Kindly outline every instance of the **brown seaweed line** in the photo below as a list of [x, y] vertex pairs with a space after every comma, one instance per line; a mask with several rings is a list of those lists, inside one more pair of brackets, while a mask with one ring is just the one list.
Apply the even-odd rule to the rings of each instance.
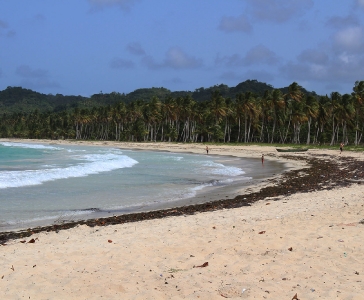
[[[274, 179], [275, 185], [262, 188], [260, 191], [248, 194], [240, 195], [232, 199], [226, 199], [168, 209], [127, 214], [109, 217], [76, 221], [60, 224], [41, 227], [30, 228], [25, 230], [5, 232], [0, 232], [0, 244], [5, 244], [8, 240], [28, 237], [35, 233], [56, 231], [69, 229], [79, 225], [86, 225], [91, 227], [113, 225], [146, 220], [157, 219], [172, 216], [191, 215], [197, 212], [204, 212], [249, 206], [256, 201], [271, 197], [287, 196], [298, 192], [305, 193], [322, 190], [329, 190], [338, 187], [350, 186], [354, 182], [347, 181], [348, 177], [353, 178], [363, 178], [364, 162], [348, 157], [339, 157], [340, 166], [332, 160], [329, 161], [315, 158], [311, 158], [290, 156], [282, 156], [283, 158], [301, 160], [305, 160], [309, 168], [288, 171], [282, 174], [281, 178]], [[339, 168], [342, 164], [346, 168]]]

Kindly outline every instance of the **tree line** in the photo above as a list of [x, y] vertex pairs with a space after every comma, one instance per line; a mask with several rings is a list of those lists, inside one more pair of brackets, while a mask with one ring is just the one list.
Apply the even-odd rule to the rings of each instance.
[[168, 96], [161, 98], [154, 96], [148, 101], [140, 100], [129, 102], [120, 101], [111, 105], [82, 108], [76, 107], [71, 110], [44, 112], [34, 111], [30, 113], [4, 113], [0, 120], [0, 137], [5, 138], [28, 138], [94, 140], [173, 142], [189, 142], [258, 143], [331, 144], [341, 143], [359, 145], [362, 141], [364, 125], [364, 81], [356, 81], [352, 93], [342, 95], [336, 91], [327, 96], [303, 93], [303, 88], [294, 81], [284, 92], [280, 89], [266, 90], [262, 96], [249, 91], [237, 93], [234, 98], [223, 96], [219, 90], [213, 90], [206, 101], [195, 101], [191, 95], [176, 97]]

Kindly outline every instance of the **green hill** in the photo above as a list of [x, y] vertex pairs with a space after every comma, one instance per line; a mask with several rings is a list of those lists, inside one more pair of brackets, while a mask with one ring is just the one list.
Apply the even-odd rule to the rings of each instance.
[[[115, 104], [122, 101], [128, 103], [138, 100], [149, 101], [155, 96], [162, 100], [168, 97], [178, 98], [179, 97], [191, 96], [195, 101], [200, 102], [209, 100], [213, 91], [218, 90], [223, 97], [234, 99], [237, 94], [250, 91], [259, 96], [262, 96], [266, 90], [272, 90], [275, 88], [268, 84], [260, 82], [256, 80], [247, 80], [234, 87], [229, 87], [224, 84], [217, 85], [207, 88], [202, 87], [192, 91], [171, 91], [163, 87], [157, 88], [144, 88], [138, 89], [128, 94], [122, 94], [118, 92], [114, 92], [107, 94], [100, 93], [92, 95], [91, 97], [75, 96], [65, 96], [61, 94], [51, 95], [53, 94], [44, 94], [20, 87], [8, 87], [4, 90], [0, 92], [0, 113], [28, 113], [37, 110], [40, 112], [51, 111], [59, 111], [77, 108], [89, 108]], [[283, 93], [287, 92], [287, 86], [280, 89]], [[311, 93], [303, 89], [304, 94]], [[313, 91], [311, 94], [315, 94]]]

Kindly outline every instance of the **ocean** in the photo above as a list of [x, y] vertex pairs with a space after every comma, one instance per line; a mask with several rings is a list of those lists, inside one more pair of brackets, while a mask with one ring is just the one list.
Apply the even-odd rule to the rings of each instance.
[[259, 159], [243, 159], [231, 157], [152, 151], [130, 150], [109, 147], [8, 142], [0, 142], [0, 231], [15, 230], [38, 226], [43, 226], [63, 222], [121, 214], [130, 212], [145, 211], [210, 200], [213, 198], [201, 196], [207, 194], [225, 198], [217, 192], [230, 187], [239, 187], [250, 182], [254, 179], [260, 179], [282, 171], [284, 164], [266, 161], [263, 169]]

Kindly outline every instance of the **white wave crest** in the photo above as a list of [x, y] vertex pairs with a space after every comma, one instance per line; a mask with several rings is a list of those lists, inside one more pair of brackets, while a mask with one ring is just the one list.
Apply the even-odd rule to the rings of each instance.
[[93, 174], [97, 174], [102, 172], [106, 172], [118, 169], [131, 167], [139, 162], [127, 156], [108, 153], [110, 154], [94, 154], [86, 155], [82, 158], [87, 161], [87, 162], [63, 168], [48, 168], [39, 170], [9, 171], [0, 172], [0, 189], [25, 186], [38, 185], [45, 182], [68, 178], [83, 177]]
[[0, 142], [1, 145], [8, 147], [16, 147], [32, 149], [39, 149], [56, 150], [62, 150], [62, 148], [58, 147], [51, 146], [47, 145], [37, 144], [16, 143], [17, 142]]
[[237, 176], [245, 174], [245, 172], [240, 168], [232, 166], [226, 166], [222, 164], [209, 161], [211, 162], [205, 162], [204, 166], [207, 167], [207, 168], [205, 172], [208, 172], [212, 174], [218, 175], [233, 176]]

